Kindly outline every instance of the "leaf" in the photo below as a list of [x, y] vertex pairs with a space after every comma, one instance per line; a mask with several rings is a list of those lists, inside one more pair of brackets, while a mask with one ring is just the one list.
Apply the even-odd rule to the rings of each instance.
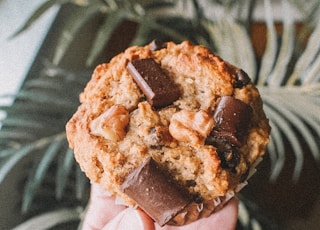
[[[202, 22], [202, 24], [209, 34], [214, 44], [218, 48], [217, 52], [223, 59], [227, 60], [237, 66], [239, 66], [246, 71], [253, 81], [256, 75], [256, 65], [254, 53], [253, 49], [248, 33], [243, 25], [241, 25], [237, 22], [231, 19], [226, 21], [220, 20], [215, 23], [209, 22]], [[238, 36], [233, 36], [236, 34]]]
[[0, 135], [0, 143], [2, 139], [7, 141], [6, 139], [18, 140], [23, 141], [27, 140], [29, 141], [33, 140], [34, 136], [35, 135], [31, 135], [28, 131], [22, 130], [1, 130]]
[[288, 85], [292, 85], [295, 84], [297, 79], [299, 79], [303, 82], [305, 82], [305, 80], [304, 80], [307, 70], [317, 57], [319, 59], [320, 45], [319, 39], [320, 35], [320, 23], [318, 23], [315, 29], [311, 34], [306, 47], [296, 63], [293, 71], [288, 81]]
[[76, 186], [75, 184], [76, 191], [76, 195], [77, 199], [81, 199], [85, 188], [88, 182], [88, 178], [85, 175], [81, 170], [78, 164], [78, 167], [76, 169]]
[[[283, 106], [279, 107], [279, 109], [284, 110], [284, 108], [288, 108], [289, 111], [285, 114], [285, 117], [294, 124], [295, 127], [298, 131], [303, 137], [315, 160], [319, 163], [320, 161], [319, 143], [320, 137], [320, 122], [318, 117], [318, 121], [314, 120], [311, 116], [306, 116], [306, 114], [303, 110], [299, 111], [297, 111], [296, 107], [297, 105], [294, 106], [286, 100], [279, 96], [274, 100], [278, 100]], [[313, 104], [309, 104], [309, 107], [314, 107], [314, 110], [310, 109], [316, 113], [320, 114], [320, 108], [316, 109], [315, 105]], [[305, 125], [308, 124], [314, 131], [318, 136], [314, 135], [312, 131], [311, 133], [309, 128]]]
[[289, 62], [291, 60], [294, 47], [294, 40], [295, 36], [294, 31], [295, 31], [295, 27], [292, 15], [289, 12], [289, 4], [286, 0], [282, 0], [283, 12], [283, 32], [279, 54], [277, 58], [277, 60], [274, 67], [272, 71], [269, 75], [267, 81], [267, 82], [270, 87], [279, 86], [283, 84], [284, 83]]
[[81, 212], [82, 211], [77, 208], [64, 208], [60, 209], [41, 214], [30, 219], [13, 228], [13, 230], [31, 230], [29, 229], [45, 230], [53, 228], [53, 227], [63, 223], [72, 222], [70, 221], [80, 220], [80, 216]]
[[[307, 145], [311, 151], [315, 159], [320, 159], [319, 153], [318, 150], [318, 145], [313, 134], [309, 132], [309, 128], [303, 122], [303, 116], [305, 116], [304, 112], [303, 111], [301, 112], [296, 109], [292, 109], [291, 107], [287, 105], [287, 101], [283, 99], [284, 98], [280, 96], [276, 97], [272, 96], [272, 97], [267, 98], [268, 103], [272, 104], [278, 111], [282, 113], [283, 117], [284, 117], [290, 122], [293, 124], [295, 129], [304, 137], [304, 141], [306, 141]], [[320, 128], [319, 124], [318, 127]]]
[[59, 201], [62, 197], [68, 180], [68, 177], [75, 162], [74, 160], [73, 151], [70, 149], [68, 149], [65, 153], [64, 155], [61, 155], [60, 160], [58, 164], [58, 167], [56, 175], [56, 197]]
[[37, 90], [38, 91], [32, 90], [20, 90], [16, 97], [18, 99], [25, 100], [29, 100], [33, 102], [34, 103], [38, 103], [44, 105], [52, 106], [56, 106], [55, 108], [59, 107], [66, 108], [74, 107], [74, 101], [70, 100], [66, 100], [66, 99], [63, 94], [58, 94], [55, 92], [50, 92], [49, 90], [45, 91], [41, 91]]
[[[202, 26], [205, 28], [208, 33], [210, 37], [210, 39], [216, 48], [217, 49], [216, 53], [220, 55], [222, 54], [223, 48], [222, 43], [223, 45], [223, 39], [222, 32], [221, 34], [218, 30], [218, 26], [214, 23], [208, 20], [205, 20], [201, 21]], [[222, 45], [219, 45], [220, 44]]]
[[320, 17], [320, 7], [319, 0], [311, 0], [307, 1], [295, 0], [290, 0], [291, 3], [295, 5], [296, 9], [299, 9], [299, 12], [302, 13], [303, 18], [306, 19], [307, 22], [304, 24], [312, 24], [317, 25], [319, 21]]
[[23, 147], [20, 150], [16, 151], [16, 153], [5, 160], [1, 163], [0, 172], [0, 186], [3, 181], [12, 168], [24, 157], [32, 151], [35, 147], [36, 146], [31, 145], [27, 145]]
[[265, 12], [266, 17], [267, 35], [267, 39], [266, 48], [262, 58], [260, 72], [259, 70], [258, 81], [257, 85], [264, 85], [269, 74], [271, 72], [276, 61], [277, 49], [278, 45], [277, 40], [277, 36], [274, 24], [271, 5], [269, 0], [264, 0]]
[[22, 209], [23, 212], [26, 212], [29, 208], [35, 195], [36, 191], [39, 187], [51, 163], [58, 152], [61, 146], [62, 142], [61, 140], [54, 140], [48, 147], [43, 155], [42, 159], [41, 160], [37, 166], [35, 173], [31, 175], [31, 176], [28, 180], [24, 190], [23, 196]]
[[164, 10], [166, 9], [169, 10], [175, 7], [176, 3], [173, 2], [175, 1], [169, 0], [155, 0], [147, 2], [143, 6], [146, 11], [159, 10], [159, 9]]
[[61, 35], [59, 38], [54, 55], [53, 59], [53, 63], [54, 65], [58, 65], [67, 51], [72, 42], [76, 37], [76, 35], [78, 32], [87, 21], [100, 11], [100, 5], [95, 4], [93, 5], [89, 5], [88, 7], [84, 7], [75, 12], [67, 21], [65, 21], [64, 27]]
[[161, 34], [165, 35], [169, 37], [173, 40], [180, 41], [189, 40], [189, 39], [188, 35], [186, 35], [177, 30], [170, 27], [170, 25], [164, 25], [158, 22], [157, 23], [157, 18], [153, 16], [146, 16], [142, 17], [137, 17], [131, 18], [129, 19], [139, 24], [144, 26], [150, 30], [151, 31], [153, 30], [161, 32]]
[[315, 61], [309, 68], [306, 72], [302, 83], [303, 85], [312, 84], [320, 81], [320, 58], [318, 55], [318, 57]]
[[[242, 70], [243, 68], [251, 78], [253, 82], [255, 82], [256, 70], [256, 65], [255, 56], [251, 41], [248, 33], [245, 28], [245, 27], [234, 21], [226, 21], [227, 27], [229, 28], [227, 33], [225, 34], [231, 38], [231, 44], [233, 44], [233, 52], [232, 52], [235, 58], [233, 63], [238, 66], [241, 66]], [[236, 36], [232, 36], [235, 35], [236, 33]]]
[[2, 121], [2, 125], [5, 126], [17, 127], [25, 129], [36, 129], [43, 128], [43, 126], [38, 122], [40, 121], [35, 121], [34, 119], [22, 118], [23, 117], [19, 118], [9, 117]]
[[37, 8], [27, 20], [22, 27], [15, 32], [15, 33], [10, 36], [10, 40], [11, 39], [19, 35], [24, 31], [26, 30], [36, 21], [46, 12], [52, 7], [57, 4], [63, 4], [69, 1], [70, 0], [47, 0]]
[[147, 43], [148, 42], [150, 42], [148, 37], [150, 30], [149, 32], [149, 27], [144, 24], [140, 24], [137, 29], [133, 40], [132, 40], [130, 45], [136, 45], [141, 46]]
[[269, 121], [272, 128], [270, 138], [270, 142], [268, 145], [268, 151], [271, 161], [271, 171], [270, 180], [274, 182], [277, 179], [281, 172], [284, 166], [285, 162], [285, 149], [283, 135], [280, 130], [278, 126], [271, 120], [272, 121]]
[[87, 66], [91, 66], [103, 49], [110, 39], [113, 32], [121, 22], [125, 19], [127, 14], [125, 10], [119, 10], [114, 12], [109, 13], [104, 22], [100, 27], [99, 31], [98, 31], [87, 59], [86, 64]]
[[265, 104], [264, 108], [270, 120], [279, 127], [282, 131], [282, 132], [286, 134], [286, 137], [288, 141], [294, 150], [294, 154], [296, 159], [292, 179], [295, 181], [297, 181], [301, 173], [304, 160], [302, 146], [300, 145], [299, 138], [296, 136], [295, 131], [290, 124], [285, 118], [285, 117], [273, 108], [272, 107], [272, 102], [270, 105], [265, 95], [264, 97]]
[[237, 61], [234, 55], [234, 45], [230, 36], [230, 34], [232, 33], [228, 32], [227, 22], [225, 22], [222, 20], [221, 20], [216, 23], [217, 24], [216, 28], [214, 32], [216, 35], [212, 37], [216, 40], [214, 40], [214, 44], [218, 47], [218, 54], [224, 59], [229, 61], [230, 62], [234, 63]]
[[24, 85], [25, 88], [30, 89], [42, 89], [47, 90], [45, 89], [52, 90], [59, 90], [64, 87], [62, 86], [63, 82], [63, 81], [53, 78], [43, 77], [44, 78], [31, 79], [27, 81]]
[[[9, 149], [5, 149], [0, 151], [0, 158], [5, 158], [15, 154], [17, 150], [18, 149], [11, 148]], [[0, 161], [0, 165], [1, 165], [3, 164], [2, 159]]]

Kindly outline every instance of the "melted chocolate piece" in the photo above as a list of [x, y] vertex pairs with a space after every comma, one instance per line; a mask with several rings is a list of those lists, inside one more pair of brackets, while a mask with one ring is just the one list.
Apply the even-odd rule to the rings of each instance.
[[221, 138], [227, 140], [231, 143], [236, 146], [241, 146], [242, 142], [246, 139], [250, 121], [252, 116], [252, 108], [247, 104], [231, 96], [223, 96], [220, 101], [216, 109], [214, 114], [215, 126], [213, 130], [213, 136]]
[[251, 80], [247, 74], [246, 72], [245, 72], [241, 69], [236, 72], [236, 82], [234, 84], [234, 88], [241, 88], [250, 83], [251, 81]]
[[121, 190], [135, 201], [139, 206], [143, 210], [161, 226], [166, 224], [192, 201], [192, 197], [187, 190], [179, 185], [165, 172], [157, 164], [153, 159], [149, 158], [146, 162], [129, 174], [125, 181], [121, 186]]
[[225, 169], [228, 169], [235, 173], [236, 172], [236, 168], [240, 162], [240, 153], [238, 147], [237, 147], [232, 144], [227, 140], [222, 138], [211, 136], [209, 136], [206, 141], [206, 144], [209, 144], [214, 146], [217, 148], [217, 152], [220, 160], [221, 160], [221, 167]]
[[230, 169], [235, 172], [235, 169], [240, 162], [240, 154], [237, 147], [234, 146], [228, 143], [223, 143], [226, 141], [220, 140], [222, 141], [218, 144], [218, 154], [221, 161], [221, 165], [223, 169], [224, 168]]
[[180, 97], [180, 93], [179, 89], [170, 78], [170, 77], [165, 74], [158, 63], [157, 63], [151, 58], [146, 59], [142, 59], [134, 60], [128, 63], [127, 68], [130, 73], [135, 81], [146, 96], [149, 103], [156, 108], [164, 107], [171, 104]]
[[162, 49], [167, 47], [166, 42], [165, 44], [162, 40], [156, 39], [154, 40], [150, 43], [151, 47], [151, 51], [154, 51]]

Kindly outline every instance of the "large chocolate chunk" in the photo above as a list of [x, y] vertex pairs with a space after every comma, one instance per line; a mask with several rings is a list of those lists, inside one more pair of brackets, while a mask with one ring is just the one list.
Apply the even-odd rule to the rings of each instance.
[[179, 89], [170, 78], [170, 77], [165, 74], [158, 63], [157, 63], [151, 58], [146, 59], [142, 59], [134, 60], [128, 63], [127, 68], [130, 73], [135, 81], [143, 92], [147, 98], [150, 104], [156, 108], [164, 107], [171, 104], [180, 97], [180, 93]]
[[217, 137], [225, 139], [229, 141], [233, 144], [240, 147], [242, 143], [245, 139], [247, 135], [249, 125], [252, 115], [252, 108], [247, 104], [231, 96], [223, 96], [220, 101], [215, 111], [214, 115], [215, 123], [216, 123], [213, 131], [213, 135]]
[[125, 181], [121, 186], [122, 191], [134, 200], [139, 206], [143, 210], [161, 226], [165, 225], [169, 221], [175, 216], [191, 202], [192, 198], [188, 191], [179, 185], [165, 172], [157, 164], [153, 159], [149, 158], [145, 163], [128, 175]]

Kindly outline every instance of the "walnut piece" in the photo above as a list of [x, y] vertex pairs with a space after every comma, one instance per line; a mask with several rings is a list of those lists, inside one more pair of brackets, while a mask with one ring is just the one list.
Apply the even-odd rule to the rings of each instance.
[[90, 124], [91, 134], [98, 136], [104, 137], [106, 139], [113, 141], [118, 141], [122, 139], [123, 139], [126, 134], [126, 133], [125, 129], [129, 122], [129, 113], [127, 109], [122, 105], [113, 105], [113, 106], [96, 118], [96, 119], [92, 120]]
[[214, 126], [214, 120], [209, 114], [202, 110], [197, 112], [182, 110], [173, 115], [170, 121], [169, 130], [170, 134], [178, 141], [189, 142], [192, 144], [203, 144], [204, 140], [209, 134]]

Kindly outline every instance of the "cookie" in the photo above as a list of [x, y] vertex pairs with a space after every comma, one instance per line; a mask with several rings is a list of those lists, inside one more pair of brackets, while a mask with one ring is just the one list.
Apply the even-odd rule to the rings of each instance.
[[113, 58], [110, 62], [97, 66], [92, 76], [80, 97], [80, 106], [66, 126], [67, 138], [77, 161], [90, 180], [101, 185], [108, 192], [130, 206], [138, 206], [151, 216], [159, 225], [184, 225], [203, 217], [207, 217], [220, 208], [244, 186], [265, 153], [269, 137], [270, 129], [258, 90], [244, 71], [224, 61], [204, 47], [190, 44], [186, 41], [179, 44], [153, 42], [143, 47], [133, 46]]

